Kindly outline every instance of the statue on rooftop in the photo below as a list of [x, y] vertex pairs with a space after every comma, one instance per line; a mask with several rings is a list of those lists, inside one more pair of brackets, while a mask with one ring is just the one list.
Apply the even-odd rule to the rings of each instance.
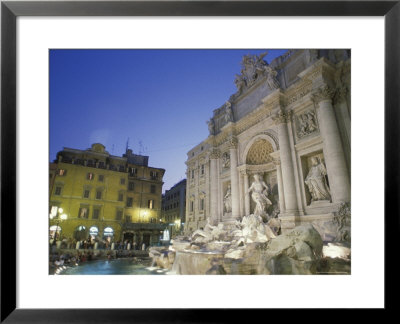
[[213, 118], [212, 118], [208, 121], [207, 122], [210, 135], [215, 135], [215, 124]]
[[225, 114], [225, 121], [226, 123], [233, 122], [233, 113], [232, 109], [231, 104], [228, 100], [225, 105], [226, 109]]

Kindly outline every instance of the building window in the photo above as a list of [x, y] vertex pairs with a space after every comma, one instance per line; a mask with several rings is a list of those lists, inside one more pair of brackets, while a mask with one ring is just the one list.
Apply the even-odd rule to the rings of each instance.
[[129, 168], [129, 175], [133, 177], [137, 175], [137, 169], [135, 168]]
[[158, 173], [154, 171], [150, 171], [150, 177], [154, 180], [156, 180], [158, 177]]
[[132, 207], [133, 205], [133, 198], [132, 197], [128, 197], [127, 200], [127, 207]]
[[148, 208], [150, 209], [154, 209], [155, 205], [154, 207], [154, 200], [150, 199], [152, 200], [148, 200]]
[[131, 223], [131, 216], [129, 215], [125, 215], [125, 222], [127, 223]]
[[125, 185], [125, 178], [121, 178], [120, 180], [120, 184], [123, 185]]
[[98, 178], [99, 181], [102, 182], [104, 181], [104, 175], [99, 175]]
[[194, 170], [191, 170], [191, 178], [194, 179]]
[[57, 176], [65, 176], [67, 172], [67, 170], [63, 169], [59, 169], [57, 174], [59, 175]]
[[123, 201], [124, 197], [124, 194], [123, 193], [119, 193], [118, 196], [118, 201]]
[[150, 190], [151, 193], [154, 194], [156, 193], [156, 186], [155, 185], [151, 185]]
[[89, 198], [90, 196], [90, 190], [86, 189], [85, 188], [83, 197], [85, 198]]
[[134, 189], [134, 182], [129, 182], [128, 185], [128, 189], [129, 191], [133, 191]]
[[201, 175], [204, 175], [205, 171], [205, 166], [203, 163], [201, 166]]
[[194, 210], [194, 203], [192, 200], [190, 203], [190, 212], [193, 212]]
[[99, 219], [100, 211], [99, 209], [94, 209], [93, 212], [92, 219]]
[[98, 167], [104, 169], [105, 167], [105, 163], [102, 161], [100, 161], [98, 165]]
[[89, 180], [93, 180], [94, 176], [94, 174], [92, 173], [87, 173], [87, 175], [86, 179]]
[[201, 199], [200, 202], [200, 210], [204, 210], [204, 199]]
[[118, 221], [122, 220], [123, 212], [122, 210], [118, 209], [116, 212], [116, 220], [120, 220]]
[[56, 186], [55, 189], [54, 195], [61, 195], [62, 187], [60, 186]]
[[88, 218], [89, 209], [86, 207], [81, 207], [79, 210], [78, 218]]
[[119, 170], [120, 172], [124, 172], [125, 171], [125, 167], [123, 165], [119, 165]]
[[101, 190], [97, 190], [96, 193], [96, 199], [102, 199], [102, 191]]

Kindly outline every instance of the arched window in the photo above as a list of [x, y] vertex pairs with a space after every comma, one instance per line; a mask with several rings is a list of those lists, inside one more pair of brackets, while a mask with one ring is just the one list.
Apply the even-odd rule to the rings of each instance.
[[84, 240], [87, 239], [87, 232], [86, 227], [81, 225], [76, 228], [74, 232], [74, 238], [78, 241]]
[[52, 225], [54, 226], [50, 226], [50, 237], [53, 238], [54, 238], [55, 233], [57, 232], [57, 237], [59, 237], [61, 232], [61, 227], [56, 225]]
[[98, 227], [94, 226], [92, 226], [91, 228], [90, 226], [89, 233], [93, 240], [97, 235], [98, 235], [99, 231]]
[[108, 237], [112, 237], [114, 234], [114, 230], [110, 227], [106, 227], [104, 230], [104, 236]]

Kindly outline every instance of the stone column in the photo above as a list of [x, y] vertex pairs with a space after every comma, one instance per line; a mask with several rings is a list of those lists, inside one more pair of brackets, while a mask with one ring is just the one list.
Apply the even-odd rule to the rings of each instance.
[[220, 157], [220, 151], [214, 148], [211, 152], [210, 157], [210, 223], [215, 224], [218, 222], [218, 167], [217, 162]]
[[248, 192], [249, 186], [249, 175], [247, 171], [245, 170], [242, 172], [243, 176], [243, 183], [244, 189], [243, 187], [244, 197], [245, 215], [246, 216], [250, 215], [250, 197]]
[[351, 119], [347, 99], [348, 90], [346, 86], [343, 86], [336, 90], [334, 98], [334, 106], [342, 120], [342, 127], [338, 129], [341, 130], [343, 147], [348, 169], [349, 175], [351, 174], [351, 149], [350, 151], [351, 143]]
[[282, 215], [285, 211], [284, 193], [283, 188], [282, 173], [281, 169], [281, 165], [280, 161], [274, 161], [275, 164], [277, 169], [277, 174], [278, 188], [279, 200], [280, 212]]
[[238, 177], [237, 164], [238, 166], [237, 159], [237, 141], [236, 137], [230, 137], [229, 139], [230, 153], [230, 165], [231, 185], [232, 207], [232, 218], [237, 218], [240, 216], [239, 207], [239, 190]]
[[243, 189], [243, 178], [239, 171], [238, 174], [238, 179], [239, 197], [239, 215], [241, 219], [244, 215], [244, 197], [242, 189]]
[[342, 144], [340, 134], [332, 104], [333, 91], [327, 86], [323, 86], [314, 92], [312, 99], [317, 105], [317, 113], [321, 136], [323, 140], [323, 148], [332, 199], [333, 203], [342, 202], [350, 202], [350, 183]]
[[285, 214], [293, 214], [297, 213], [298, 208], [295, 182], [294, 173], [294, 169], [289, 139], [287, 123], [289, 119], [287, 113], [285, 113], [281, 110], [278, 115], [274, 118], [278, 128], [278, 135], [280, 151], [281, 170], [283, 183], [283, 189], [285, 208], [286, 206]]

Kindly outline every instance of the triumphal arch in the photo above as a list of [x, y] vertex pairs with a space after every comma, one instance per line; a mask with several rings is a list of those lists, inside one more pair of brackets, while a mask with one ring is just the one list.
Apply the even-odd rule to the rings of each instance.
[[[274, 217], [280, 221], [282, 233], [304, 223], [312, 223], [326, 241], [347, 239], [350, 235], [350, 122], [351, 118], [350, 83], [351, 58], [349, 50], [311, 50], [301, 49], [288, 51], [268, 64], [264, 59], [266, 54], [243, 56], [242, 69], [234, 78], [237, 90], [223, 105], [213, 111], [213, 115], [208, 122], [209, 137], [188, 152], [187, 169], [186, 221], [184, 230], [188, 233], [203, 228], [208, 220], [211, 224], [222, 223], [228, 224], [261, 209], [266, 222]], [[262, 183], [263, 192], [255, 196], [253, 187]]]

